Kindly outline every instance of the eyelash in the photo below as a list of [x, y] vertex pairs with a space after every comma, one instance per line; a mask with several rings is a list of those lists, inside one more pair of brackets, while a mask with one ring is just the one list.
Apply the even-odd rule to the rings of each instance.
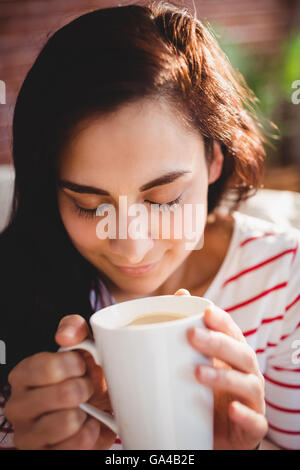
[[[85, 209], [75, 204], [75, 209], [79, 216], [82, 217], [90, 218], [94, 218], [96, 215], [97, 208], [95, 209]], [[181, 196], [180, 196], [175, 199], [167, 203], [162, 203], [164, 204], [157, 203], [147, 200], [144, 201], [147, 202], [151, 204], [152, 205], [157, 205], [161, 208], [164, 207], [168, 210], [175, 208], [175, 206], [181, 202], [182, 198]]]
[[167, 208], [167, 210], [174, 208], [178, 203], [179, 205], [182, 199], [181, 194], [180, 196], [173, 200], [167, 203], [159, 204], [160, 203], [155, 203], [151, 201], [147, 200], [144, 202], [147, 202], [151, 204], [152, 205], [157, 205], [161, 208], [163, 207]]
[[75, 205], [75, 209], [79, 216], [82, 217], [89, 218], [93, 218], [97, 215], [96, 214], [97, 209], [86, 209], [82, 208], [76, 204]]

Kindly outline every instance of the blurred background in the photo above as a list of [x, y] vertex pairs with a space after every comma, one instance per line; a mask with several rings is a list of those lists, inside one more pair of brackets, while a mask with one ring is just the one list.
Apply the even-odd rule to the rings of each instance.
[[[247, 82], [259, 99], [258, 110], [264, 122], [272, 121], [279, 127], [278, 140], [273, 142], [274, 148], [268, 148], [264, 188], [300, 191], [300, 91], [294, 105], [291, 96], [298, 91], [291, 86], [296, 80], [300, 89], [300, 0], [176, 0], [175, 4], [186, 7], [197, 14], [197, 18], [210, 26], [232, 63], [245, 77]], [[74, 18], [85, 12], [99, 8], [136, 3], [127, 1], [101, 0], [0, 0], [0, 81], [2, 92], [0, 96], [0, 165], [8, 165], [12, 164], [11, 145], [11, 125], [14, 105], [18, 91], [30, 66], [49, 35]], [[275, 132], [271, 127], [267, 126], [268, 132]]]

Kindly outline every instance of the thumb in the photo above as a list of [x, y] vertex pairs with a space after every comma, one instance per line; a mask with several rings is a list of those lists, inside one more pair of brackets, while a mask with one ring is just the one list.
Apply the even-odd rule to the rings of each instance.
[[78, 343], [91, 336], [89, 328], [87, 323], [84, 318], [79, 315], [67, 315], [61, 319], [59, 324], [55, 336], [55, 340], [59, 346], [67, 347], [72, 346]]
[[183, 295], [190, 295], [190, 292], [186, 289], [182, 288], [178, 290], [177, 290], [174, 295], [180, 296]]

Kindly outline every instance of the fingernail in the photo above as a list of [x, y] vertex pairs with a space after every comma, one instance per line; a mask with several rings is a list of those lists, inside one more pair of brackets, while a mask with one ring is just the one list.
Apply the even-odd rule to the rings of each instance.
[[63, 324], [61, 325], [60, 325], [57, 331], [58, 332], [61, 334], [62, 333], [67, 336], [72, 337], [75, 335], [76, 330], [73, 326], [69, 325], [65, 325]]
[[201, 342], [203, 343], [207, 341], [208, 337], [209, 336], [207, 331], [205, 329], [201, 328], [195, 328], [194, 333], [194, 338], [195, 338], [197, 342], [201, 343]]
[[203, 366], [198, 369], [198, 370], [201, 378], [205, 380], [213, 380], [216, 378], [217, 374], [216, 370], [214, 368], [210, 367], [203, 367]]
[[189, 295], [190, 297], [190, 292], [186, 289], [182, 288], [178, 290], [175, 293], [175, 295]]

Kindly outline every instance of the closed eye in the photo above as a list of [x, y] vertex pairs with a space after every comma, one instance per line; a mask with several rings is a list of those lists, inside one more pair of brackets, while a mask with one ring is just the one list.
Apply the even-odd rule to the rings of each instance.
[[[175, 199], [169, 202], [165, 203], [157, 203], [152, 201], [146, 200], [144, 201], [152, 205], [154, 205], [159, 206], [160, 210], [161, 208], [169, 210], [175, 208], [175, 206], [181, 202], [181, 196], [180, 196]], [[95, 218], [96, 216], [97, 208], [91, 209], [82, 208], [75, 203], [75, 209], [78, 214], [80, 217], [91, 218]]]
[[181, 202], [181, 196], [180, 196], [175, 199], [169, 202], [165, 203], [157, 203], [147, 200], [144, 201], [147, 202], [152, 205], [156, 205], [160, 207], [161, 208], [173, 208], [178, 204]]

